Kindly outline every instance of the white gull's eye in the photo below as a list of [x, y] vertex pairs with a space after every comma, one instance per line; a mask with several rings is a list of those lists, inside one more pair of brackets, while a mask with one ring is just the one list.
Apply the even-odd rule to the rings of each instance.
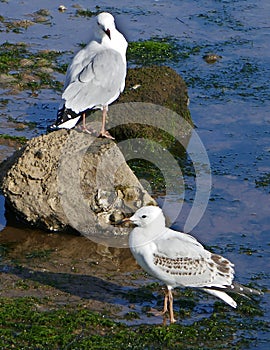
[[147, 217], [147, 215], [142, 215], [141, 218], [143, 218], [143, 219]]

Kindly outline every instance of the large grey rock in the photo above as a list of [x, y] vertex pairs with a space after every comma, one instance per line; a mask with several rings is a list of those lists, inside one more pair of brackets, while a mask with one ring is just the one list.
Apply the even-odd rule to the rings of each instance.
[[101, 240], [101, 230], [106, 235], [110, 233], [124, 233], [124, 229], [114, 227], [112, 223], [130, 212], [134, 212], [140, 206], [155, 202], [143, 188], [138, 180], [126, 163], [123, 155], [115, 143], [110, 140], [97, 138], [85, 133], [74, 130], [60, 130], [47, 135], [40, 136], [29, 141], [21, 151], [16, 153], [7, 161], [5, 174], [2, 180], [2, 190], [8, 204], [17, 215], [21, 219], [32, 225], [39, 226], [54, 231], [61, 231], [71, 227], [86, 236], [97, 237]]

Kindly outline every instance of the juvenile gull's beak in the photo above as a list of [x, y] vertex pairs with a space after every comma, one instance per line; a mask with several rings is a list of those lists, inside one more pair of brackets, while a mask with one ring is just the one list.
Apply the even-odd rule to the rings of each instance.
[[132, 222], [129, 217], [125, 217], [127, 218], [123, 218], [123, 219], [116, 222], [115, 221], [115, 225], [121, 225], [125, 223], [131, 223]]
[[130, 217], [126, 217], [120, 220], [114, 222], [113, 225], [115, 226], [119, 226], [123, 225], [125, 227], [133, 227], [133, 228], [137, 225], [133, 222], [132, 217], [131, 215]]

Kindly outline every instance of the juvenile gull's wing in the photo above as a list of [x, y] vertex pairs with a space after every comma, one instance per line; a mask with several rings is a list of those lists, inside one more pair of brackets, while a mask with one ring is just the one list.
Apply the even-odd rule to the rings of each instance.
[[181, 286], [198, 287], [215, 287], [224, 288], [227, 286], [231, 285], [234, 274], [233, 264], [228, 260], [218, 255], [209, 252], [194, 238], [190, 236], [183, 238], [183, 234], [178, 236], [173, 233], [172, 238], [160, 239], [155, 242], [156, 249], [153, 252], [151, 266], [157, 277], [173, 287]]

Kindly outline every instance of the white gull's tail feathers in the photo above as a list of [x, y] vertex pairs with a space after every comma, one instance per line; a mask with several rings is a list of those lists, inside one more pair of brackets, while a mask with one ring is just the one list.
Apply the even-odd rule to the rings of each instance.
[[75, 127], [81, 119], [81, 115], [76, 113], [70, 109], [67, 109], [64, 104], [62, 107], [58, 109], [57, 116], [57, 118], [54, 124], [49, 126], [47, 131], [52, 131], [63, 128], [67, 129], [71, 129]]

